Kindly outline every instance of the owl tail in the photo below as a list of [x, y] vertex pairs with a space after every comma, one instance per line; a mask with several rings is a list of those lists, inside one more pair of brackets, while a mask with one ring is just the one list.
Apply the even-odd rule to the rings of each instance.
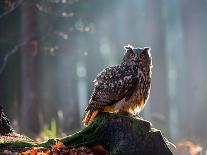
[[84, 116], [83, 116], [82, 121], [86, 127], [87, 126], [94, 120], [94, 119], [98, 113], [98, 110], [93, 111], [95, 110], [89, 110], [87, 111], [86, 112]]

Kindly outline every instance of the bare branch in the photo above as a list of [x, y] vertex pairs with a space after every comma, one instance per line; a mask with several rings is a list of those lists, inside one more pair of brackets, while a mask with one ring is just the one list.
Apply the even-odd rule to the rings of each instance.
[[28, 41], [25, 41], [17, 45], [9, 52], [4, 56], [4, 58], [2, 66], [0, 66], [0, 76], [2, 74], [6, 66], [8, 58], [12, 55], [17, 52], [19, 48], [25, 45]]
[[24, 0], [17, 0], [17, 2], [15, 2], [11, 5], [9, 9], [2, 14], [0, 15], [0, 19], [7, 15], [15, 10], [22, 4]]

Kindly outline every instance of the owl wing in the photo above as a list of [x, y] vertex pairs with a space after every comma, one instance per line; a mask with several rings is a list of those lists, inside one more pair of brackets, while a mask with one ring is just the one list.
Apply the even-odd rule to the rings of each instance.
[[106, 105], [111, 105], [121, 100], [122, 99], [127, 95], [127, 99], [132, 94], [133, 90], [135, 87], [138, 80], [137, 76], [138, 68], [136, 70], [136, 66], [122, 66], [116, 65], [118, 66], [109, 67], [105, 69], [99, 74], [95, 80], [95, 87], [91, 97], [91, 103], [89, 104], [93, 104], [93, 101], [98, 102], [99, 105], [108, 106]]
[[[138, 66], [127, 66], [115, 65], [117, 66], [108, 67], [105, 69], [99, 74], [98, 75], [94, 81], [95, 85], [95, 87], [91, 96], [90, 102], [86, 110], [86, 115], [89, 115], [89, 117], [92, 117], [88, 114], [94, 115], [93, 114], [92, 112], [96, 112], [102, 109], [106, 106], [112, 105], [121, 100], [124, 98], [127, 99], [125, 100], [129, 99], [133, 92], [138, 82], [137, 74], [138, 70]], [[88, 118], [89, 120], [83, 118], [83, 122], [85, 119], [85, 122], [89, 121], [90, 122], [90, 118]]]

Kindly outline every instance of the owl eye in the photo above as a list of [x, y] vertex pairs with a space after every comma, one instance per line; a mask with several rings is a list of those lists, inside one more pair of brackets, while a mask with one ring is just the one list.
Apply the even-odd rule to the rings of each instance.
[[141, 59], [144, 59], [145, 56], [144, 53], [141, 53], [140, 56]]
[[128, 58], [131, 58], [129, 59], [134, 58], [135, 55], [133, 51], [130, 51], [128, 54]]

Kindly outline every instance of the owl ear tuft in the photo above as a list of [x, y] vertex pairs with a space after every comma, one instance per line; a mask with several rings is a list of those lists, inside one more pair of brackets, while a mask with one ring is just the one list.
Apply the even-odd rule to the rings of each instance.
[[151, 48], [149, 47], [144, 47], [144, 51], [146, 52], [151, 51]]
[[133, 46], [128, 44], [127, 46], [124, 46], [125, 50], [128, 50], [126, 51], [131, 50], [134, 48]]

